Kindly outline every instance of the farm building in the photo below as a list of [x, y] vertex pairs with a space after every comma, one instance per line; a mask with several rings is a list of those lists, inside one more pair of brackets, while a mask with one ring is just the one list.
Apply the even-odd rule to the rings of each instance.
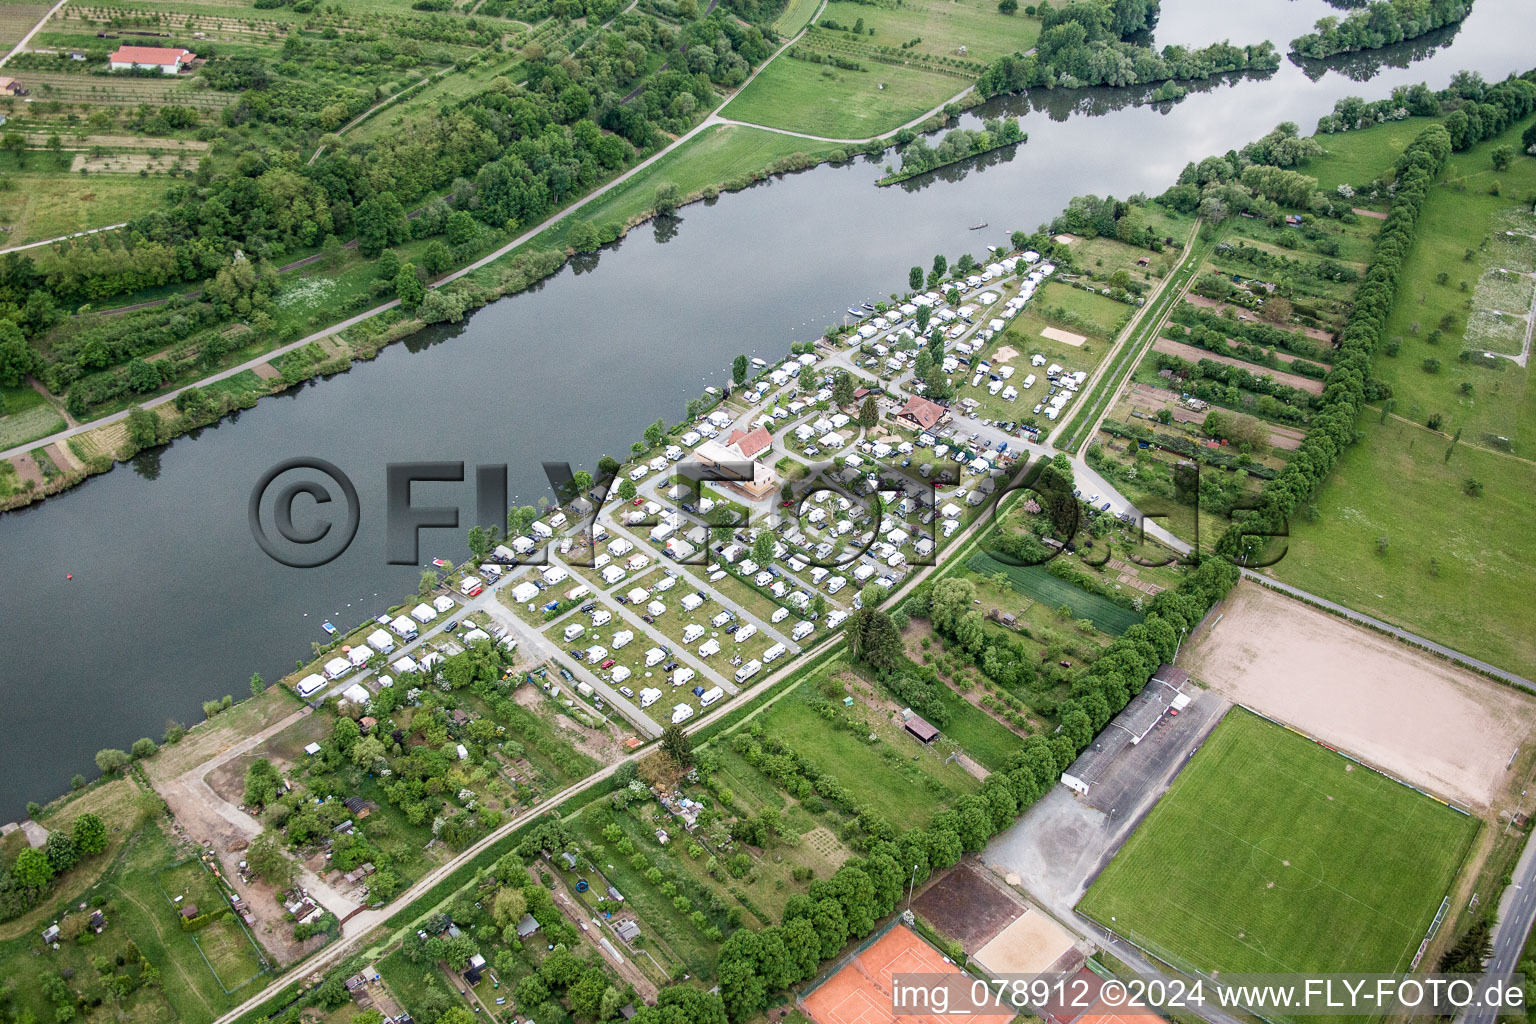
[[1148, 682], [1108, 724], [1091, 746], [1061, 776], [1062, 783], [1080, 795], [1087, 796], [1093, 784], [1099, 780], [1109, 766], [1127, 747], [1139, 744], [1171, 709], [1175, 714], [1187, 705], [1191, 699], [1181, 690], [1190, 677], [1187, 671], [1171, 664], [1162, 664], [1152, 675]]
[[121, 46], [109, 56], [110, 69], [114, 71], [137, 69], [158, 70], [163, 74], [172, 75], [179, 73], [183, 66], [195, 59], [196, 55], [182, 48], [147, 47], [142, 46]]
[[909, 709], [903, 709], [903, 715], [905, 720], [904, 729], [924, 744], [930, 743], [940, 735], [939, 730]]
[[28, 90], [19, 83], [14, 78], [6, 77], [0, 77], [0, 96], [19, 96], [28, 94]]

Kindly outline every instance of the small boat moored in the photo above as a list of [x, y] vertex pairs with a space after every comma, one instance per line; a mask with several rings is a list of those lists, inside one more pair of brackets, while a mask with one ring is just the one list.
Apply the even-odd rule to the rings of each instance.
[[336, 635], [338, 631], [336, 627], [329, 621], [322, 622], [322, 628], [328, 635]]

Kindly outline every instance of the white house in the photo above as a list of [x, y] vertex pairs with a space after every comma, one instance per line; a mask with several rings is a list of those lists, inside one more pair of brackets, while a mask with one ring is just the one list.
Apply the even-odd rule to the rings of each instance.
[[195, 59], [195, 54], [182, 48], [147, 47], [125, 45], [120, 47], [109, 56], [110, 70], [119, 71], [135, 69], [158, 70], [164, 75], [177, 75], [184, 65]]

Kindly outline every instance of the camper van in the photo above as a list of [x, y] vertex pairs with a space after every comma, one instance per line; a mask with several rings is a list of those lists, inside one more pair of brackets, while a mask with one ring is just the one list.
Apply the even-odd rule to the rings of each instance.
[[790, 612], [787, 608], [779, 607], [772, 614], [770, 618], [772, 623], [777, 623], [782, 621], [789, 616]]
[[[723, 690], [718, 686], [714, 686], [700, 696], [700, 704], [704, 707], [708, 707], [723, 697]], [[749, 668], [754, 672], [762, 666], [755, 660], [742, 667], [737, 673], [738, 681], [743, 679], [741, 672]]]
[[325, 686], [327, 680], [319, 674], [310, 674], [302, 679], [298, 684], [297, 689], [299, 696], [307, 698]]
[[473, 597], [478, 595], [484, 590], [484, 584], [482, 579], [477, 576], [469, 575], [460, 583], [459, 588], [462, 595], [469, 597]]
[[[742, 665], [735, 673], [735, 681], [739, 684], [744, 683], [758, 673], [762, 667], [762, 663], [754, 658]], [[706, 703], [709, 693], [701, 699], [701, 703]]]
[[814, 625], [808, 621], [802, 621], [793, 628], [791, 635], [792, 639], [796, 641], [800, 641], [810, 635], [814, 630]]
[[592, 626], [597, 627], [605, 625], [610, 622], [612, 617], [610, 612], [604, 608], [598, 608], [592, 612]]
[[762, 660], [765, 664], [773, 661], [787, 653], [787, 648], [781, 643], [776, 643], [763, 652]]
[[660, 648], [652, 648], [646, 651], [645, 658], [645, 666], [649, 668], [660, 664], [666, 659], [666, 653]]
[[572, 641], [579, 637], [585, 632], [586, 628], [582, 623], [571, 623], [565, 627], [563, 633], [564, 639], [568, 642]]
[[685, 644], [690, 644], [697, 640], [705, 634], [705, 628], [695, 623], [696, 624], [689, 624], [685, 629], [682, 636], [682, 642]]
[[700, 645], [698, 649], [698, 655], [702, 658], [707, 658], [717, 654], [720, 650], [720, 646], [719, 641], [713, 638]]
[[735, 642], [740, 643], [744, 642], [756, 634], [757, 628], [753, 623], [748, 623], [741, 626], [734, 635]]

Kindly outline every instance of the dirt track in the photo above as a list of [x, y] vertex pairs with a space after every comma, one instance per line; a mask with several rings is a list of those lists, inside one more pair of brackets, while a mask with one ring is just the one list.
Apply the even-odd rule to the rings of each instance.
[[1157, 351], [1176, 356], [1189, 362], [1196, 363], [1203, 359], [1244, 369], [1259, 376], [1271, 376], [1276, 382], [1314, 394], [1322, 394], [1324, 381], [1274, 369], [1241, 359], [1217, 354], [1195, 346], [1165, 338], [1158, 338], [1153, 347]]
[[1426, 790], [1481, 810], [1487, 810], [1511, 781], [1505, 767], [1517, 748], [1528, 741], [1536, 724], [1536, 699], [1250, 582], [1242, 582], [1232, 591], [1215, 626], [1190, 637], [1181, 662], [1195, 678], [1227, 697], [1291, 725]]

